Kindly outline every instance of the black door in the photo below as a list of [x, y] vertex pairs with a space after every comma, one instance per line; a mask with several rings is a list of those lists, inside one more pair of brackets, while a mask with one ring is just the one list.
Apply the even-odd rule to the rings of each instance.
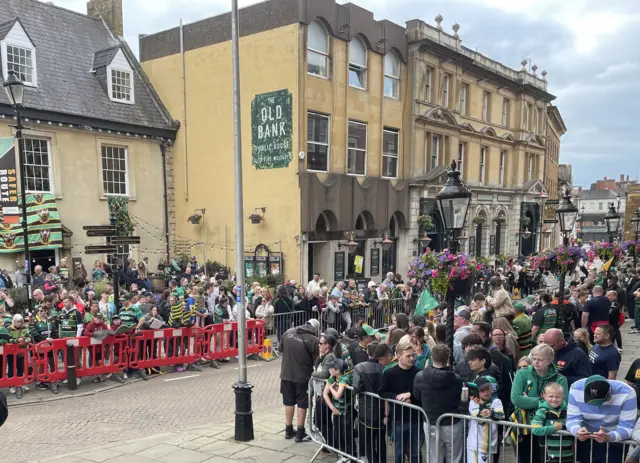
[[[365, 264], [365, 245], [366, 241], [362, 240], [357, 240], [358, 244], [357, 250], [352, 254], [348, 254], [347, 258], [348, 260], [348, 271], [347, 278], [360, 278], [364, 276]], [[363, 259], [362, 272], [356, 273], [355, 268], [355, 256], [362, 256]]]
[[397, 240], [394, 240], [393, 244], [388, 251], [382, 251], [382, 275], [386, 275], [386, 273], [391, 272], [396, 273], [396, 268], [397, 246]]
[[308, 255], [308, 270], [307, 268], [308, 274], [308, 280], [311, 280], [315, 271], [314, 266], [314, 244], [312, 243], [308, 243], [308, 251], [307, 249]]
[[497, 255], [501, 254], [501, 250], [502, 230], [502, 226], [499, 222], [496, 227], [495, 242], [495, 254]]
[[475, 245], [476, 247], [475, 252], [475, 256], [477, 257], [481, 257], [482, 255], [482, 244], [483, 228], [483, 224], [479, 224], [476, 228], [476, 241]]
[[44, 272], [48, 272], [49, 267], [56, 265], [55, 250], [51, 249], [52, 250], [40, 250], [30, 251], [31, 267], [31, 272], [33, 275], [33, 271], [36, 265], [40, 265]]

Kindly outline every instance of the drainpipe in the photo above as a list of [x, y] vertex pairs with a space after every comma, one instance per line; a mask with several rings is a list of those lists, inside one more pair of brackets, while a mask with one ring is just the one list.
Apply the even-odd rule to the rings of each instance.
[[165, 234], [166, 256], [166, 262], [169, 263], [170, 261], [170, 251], [169, 228], [169, 221], [168, 198], [167, 171], [166, 164], [166, 154], [167, 142], [163, 140], [160, 144], [160, 148], [162, 157], [163, 183], [164, 209]]
[[184, 197], [188, 202], [189, 196], [189, 180], [188, 157], [188, 135], [187, 112], [187, 101], [186, 78], [186, 66], [184, 46], [184, 33], [183, 20], [180, 18], [180, 42], [181, 64], [181, 74], [183, 97], [183, 114], [184, 146], [183, 150], [184, 156], [184, 166], [185, 170], [184, 175]]

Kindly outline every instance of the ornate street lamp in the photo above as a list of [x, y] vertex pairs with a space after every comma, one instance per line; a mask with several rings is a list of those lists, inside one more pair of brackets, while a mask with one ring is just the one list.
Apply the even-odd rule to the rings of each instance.
[[25, 158], [23, 148], [23, 139], [22, 132], [24, 128], [22, 124], [21, 110], [23, 106], [24, 94], [24, 84], [16, 75], [14, 71], [10, 70], [3, 86], [15, 113], [17, 121], [15, 138], [18, 144], [19, 166], [20, 174], [20, 186], [22, 205], [22, 224], [25, 259], [25, 275], [28, 292], [27, 305], [28, 313], [32, 313], [31, 265], [30, 264], [29, 239], [27, 224], [26, 176]]
[[635, 237], [634, 248], [633, 246], [634, 252], [634, 269], [636, 268], [637, 258], [637, 242], [639, 237], [640, 229], [640, 208], [638, 208], [631, 219], [632, 229], [634, 233]]
[[620, 215], [616, 210], [614, 203], [609, 203], [609, 210], [604, 218], [606, 225], [609, 238], [609, 243], [612, 244], [613, 242], [614, 236], [617, 236], [621, 218]]
[[[460, 179], [461, 173], [457, 170], [457, 166], [455, 160], [451, 162], [451, 169], [447, 174], [447, 180], [444, 186], [436, 196], [436, 199], [443, 221], [445, 233], [451, 233], [451, 238], [450, 248], [453, 253], [457, 252], [459, 235], [464, 228], [472, 194]], [[454, 312], [456, 295], [452, 291], [448, 291], [447, 300], [446, 343], [450, 350], [450, 365], [454, 364], [453, 352], [454, 346]]]
[[[563, 246], [569, 246], [569, 236], [572, 232], [578, 215], [578, 208], [572, 203], [570, 194], [567, 187], [564, 192], [563, 198], [556, 212], [560, 226], [560, 228], [563, 238]], [[566, 271], [561, 271], [559, 286], [559, 300], [560, 308], [563, 308], [564, 302], [564, 294]]]

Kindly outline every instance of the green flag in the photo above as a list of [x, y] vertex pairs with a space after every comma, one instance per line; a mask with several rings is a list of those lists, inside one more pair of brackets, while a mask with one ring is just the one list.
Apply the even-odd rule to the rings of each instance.
[[415, 315], [420, 315], [427, 316], [427, 314], [438, 306], [439, 302], [434, 298], [429, 290], [425, 288], [419, 298], [415, 311]]

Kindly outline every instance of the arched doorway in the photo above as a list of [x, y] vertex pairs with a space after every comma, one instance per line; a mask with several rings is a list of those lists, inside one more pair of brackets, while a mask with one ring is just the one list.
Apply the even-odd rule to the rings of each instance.
[[[348, 255], [347, 278], [363, 278], [366, 266], [366, 238], [356, 236], [355, 240], [358, 244], [356, 251], [352, 254]], [[370, 212], [365, 210], [358, 215], [355, 222], [355, 231], [363, 231], [376, 229], [373, 220], [373, 218]], [[362, 256], [363, 259], [362, 272], [356, 272], [355, 263], [355, 256]]]
[[396, 273], [397, 258], [399, 229], [398, 221], [395, 215], [390, 218], [388, 237], [394, 242], [388, 250], [382, 250], [382, 275], [386, 275], [386, 273], [391, 272]]
[[307, 245], [307, 280], [311, 279], [314, 273], [319, 272], [323, 278], [328, 279], [332, 273], [332, 271], [329, 266], [329, 258], [331, 251], [328, 241], [328, 234], [339, 229], [337, 219], [334, 213], [329, 210], [325, 210], [318, 215], [314, 229], [314, 236], [309, 241]]
[[475, 257], [482, 257], [482, 251], [483, 247], [482, 245], [485, 232], [484, 228], [486, 223], [486, 214], [483, 210], [479, 212], [478, 217], [483, 217], [484, 221], [476, 224], [475, 241]]
[[524, 235], [521, 238], [521, 254], [525, 256], [534, 254], [535, 250], [535, 244], [536, 234], [534, 231], [536, 226], [534, 220], [535, 220], [534, 215], [530, 209], [526, 211], [525, 215], [529, 220], [529, 225], [527, 228], [531, 233], [529, 237], [525, 239]]
[[498, 215], [496, 219], [495, 240], [495, 255], [502, 254], [503, 246], [503, 230], [506, 226], [506, 216], [503, 210]]
[[[439, 252], [444, 249], [444, 229], [443, 224], [439, 210], [434, 210], [430, 215], [432, 219], [434, 226], [432, 230], [426, 232], [427, 235], [431, 240], [427, 246], [424, 246], [421, 242], [419, 245], [420, 254], [424, 253], [427, 247], [428, 247], [436, 252]], [[420, 236], [422, 236], [424, 230], [420, 229]]]

